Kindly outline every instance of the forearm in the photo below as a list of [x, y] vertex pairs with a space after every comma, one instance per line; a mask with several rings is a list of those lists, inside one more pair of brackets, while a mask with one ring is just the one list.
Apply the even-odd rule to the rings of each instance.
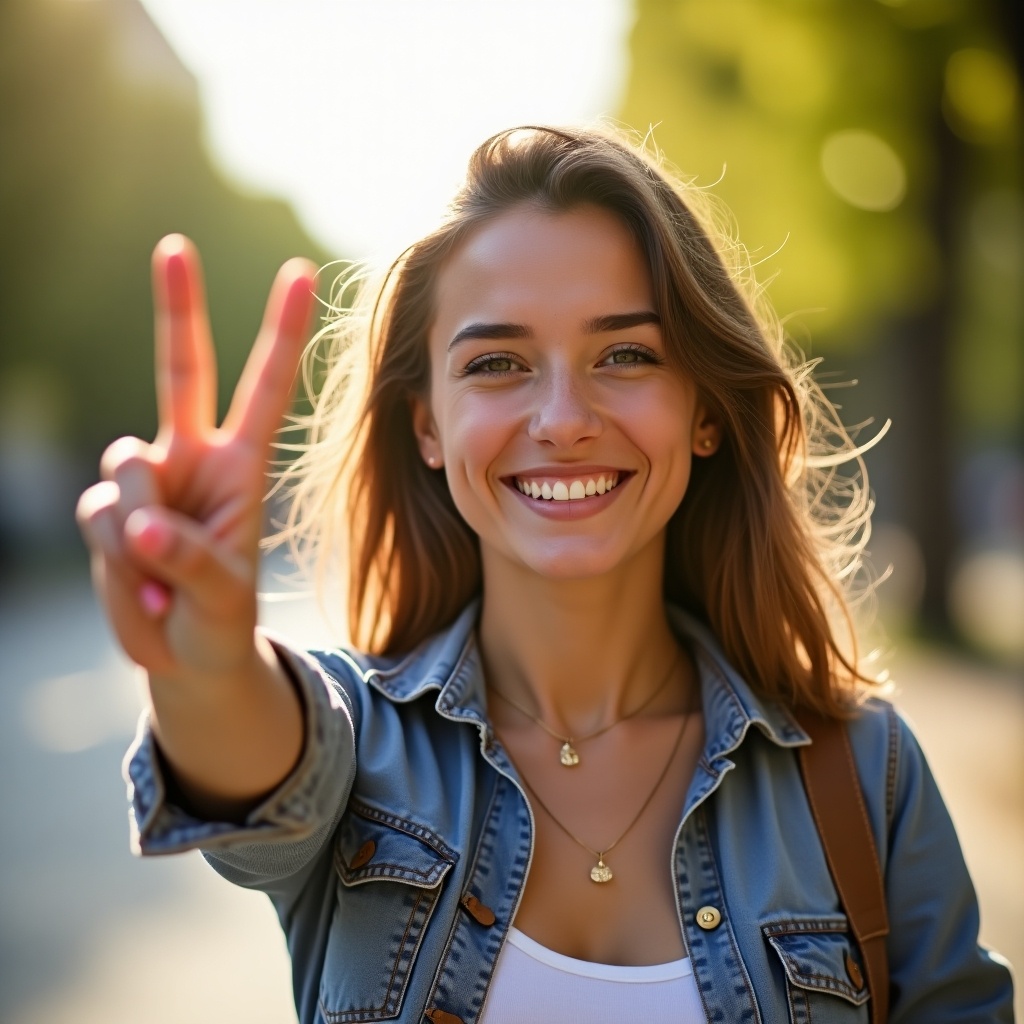
[[257, 632], [251, 658], [243, 669], [214, 678], [195, 676], [180, 678], [149, 677], [152, 729], [181, 798], [191, 812], [206, 818], [240, 822], [257, 801], [281, 783], [297, 763], [303, 746], [303, 709], [297, 691], [269, 642]]

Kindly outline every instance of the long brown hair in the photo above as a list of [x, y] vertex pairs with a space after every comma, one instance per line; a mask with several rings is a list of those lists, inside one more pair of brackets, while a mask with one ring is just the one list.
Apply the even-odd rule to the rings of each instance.
[[[845, 598], [868, 530], [870, 508], [860, 455], [809, 372], [789, 354], [782, 329], [752, 282], [743, 249], [718, 227], [703, 191], [669, 177], [645, 151], [605, 130], [524, 127], [501, 132], [484, 142], [471, 157], [466, 178], [439, 228], [403, 252], [360, 314], [342, 309], [314, 347], [307, 380], [317, 392], [308, 443], [284, 476], [292, 495], [288, 521], [278, 537], [323, 566], [348, 563], [349, 619], [353, 642], [376, 653], [402, 653], [450, 623], [482, 586], [478, 540], [456, 510], [443, 475], [424, 466], [413, 433], [409, 398], [429, 392], [428, 334], [434, 317], [434, 286], [442, 262], [474, 227], [523, 203], [555, 212], [594, 203], [620, 216], [646, 255], [670, 361], [695, 385], [722, 425], [723, 442], [713, 457], [696, 459], [687, 493], [668, 525], [664, 596], [708, 623], [735, 667], [761, 694], [842, 716], [868, 679], [858, 667], [855, 632]], [[319, 365], [326, 366], [322, 384], [312, 380]], [[852, 463], [853, 472], [837, 475], [842, 463]]]

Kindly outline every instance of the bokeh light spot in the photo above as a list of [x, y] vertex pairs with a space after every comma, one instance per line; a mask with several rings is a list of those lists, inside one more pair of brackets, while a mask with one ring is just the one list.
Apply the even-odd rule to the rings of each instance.
[[22, 709], [24, 730], [41, 749], [56, 753], [70, 754], [85, 751], [110, 740], [124, 743], [132, 734], [138, 714], [138, 701], [134, 680], [134, 671], [120, 658], [99, 669], [42, 679], [26, 691]]
[[950, 605], [954, 620], [965, 636], [981, 649], [1012, 664], [1024, 664], [1024, 586], [1024, 550], [994, 549], [975, 553], [963, 561], [954, 576], [950, 593]]
[[852, 206], [865, 210], [880, 212], [894, 209], [902, 200], [906, 191], [906, 174], [902, 160], [891, 146], [876, 134], [864, 130], [852, 129], [837, 132], [826, 138], [821, 150], [821, 169], [826, 181], [836, 194]]
[[992, 51], [979, 48], [964, 48], [953, 53], [946, 63], [944, 109], [948, 122], [954, 131], [970, 141], [980, 141], [998, 134], [1012, 123], [1018, 103], [1019, 86], [1014, 70], [1006, 60]]

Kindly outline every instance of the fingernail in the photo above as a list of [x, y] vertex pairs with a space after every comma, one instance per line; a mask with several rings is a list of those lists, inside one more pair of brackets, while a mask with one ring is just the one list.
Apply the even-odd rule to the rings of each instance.
[[152, 557], [157, 557], [166, 552], [170, 545], [172, 538], [171, 530], [163, 523], [140, 509], [131, 515], [126, 524], [126, 528], [134, 541], [137, 548], [143, 553]]
[[164, 586], [152, 581], [146, 581], [139, 589], [139, 601], [146, 613], [155, 618], [164, 614], [170, 606], [170, 594]]

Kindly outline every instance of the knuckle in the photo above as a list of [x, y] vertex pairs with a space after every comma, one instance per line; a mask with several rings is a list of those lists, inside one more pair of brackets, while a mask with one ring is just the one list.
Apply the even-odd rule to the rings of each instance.
[[103, 481], [88, 488], [80, 497], [77, 504], [75, 513], [78, 524], [83, 528], [101, 516], [111, 511], [117, 504], [120, 498], [120, 491], [116, 483], [108, 481]]
[[123, 514], [127, 515], [131, 511], [142, 506], [160, 504], [160, 488], [151, 465], [146, 461], [133, 457], [120, 464], [114, 474], [114, 479], [120, 490], [120, 503]]
[[112, 510], [107, 506], [92, 513], [79, 524], [83, 538], [93, 554], [107, 560], [119, 559], [122, 554], [122, 548], [119, 527]]
[[150, 446], [137, 437], [126, 436], [117, 439], [108, 446], [102, 454], [100, 464], [101, 476], [106, 480], [112, 480], [127, 464], [143, 462], [147, 464], [146, 454]]

